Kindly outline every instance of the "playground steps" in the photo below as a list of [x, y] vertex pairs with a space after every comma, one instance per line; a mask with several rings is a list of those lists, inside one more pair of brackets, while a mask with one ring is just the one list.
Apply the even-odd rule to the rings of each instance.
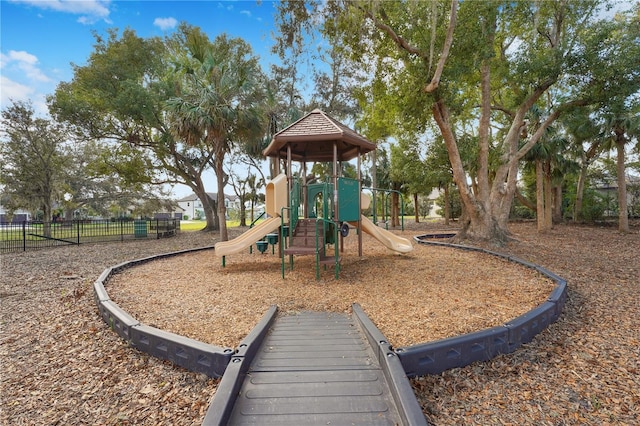
[[300, 219], [297, 223], [292, 235], [290, 246], [283, 251], [285, 255], [316, 255], [316, 225], [319, 234], [317, 240], [321, 256], [324, 257], [324, 229], [322, 221], [318, 225], [314, 219]]
[[204, 426], [231, 425], [313, 425], [326, 424], [407, 425], [426, 426], [426, 421], [397, 358], [385, 354], [376, 340], [382, 340], [374, 326], [363, 312], [357, 317], [363, 316], [367, 326], [354, 316], [336, 313], [303, 311], [298, 314], [280, 317], [265, 325], [256, 336], [264, 336], [246, 343], [246, 354], [228, 367], [204, 421]]
[[[336, 262], [336, 260], [334, 256], [321, 256], [319, 260], [319, 263], [323, 265], [334, 265]], [[338, 263], [340, 263], [342, 259], [341, 257], [338, 257]]]

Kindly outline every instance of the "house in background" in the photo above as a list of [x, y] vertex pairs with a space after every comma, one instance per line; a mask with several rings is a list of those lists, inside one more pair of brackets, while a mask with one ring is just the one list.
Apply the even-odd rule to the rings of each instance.
[[[204, 211], [202, 203], [198, 197], [194, 194], [191, 194], [182, 198], [177, 201], [179, 207], [180, 207], [184, 210], [183, 215], [188, 217], [188, 219], [205, 219]], [[225, 194], [225, 207], [228, 209], [240, 209], [240, 200], [238, 196]], [[207, 192], [208, 196], [213, 200], [217, 200], [217, 193], [213, 193]]]
[[0, 204], [0, 223], [20, 223], [26, 221], [31, 221], [31, 214], [28, 210], [19, 209], [13, 212], [13, 215], [10, 216], [3, 206]]
[[441, 218], [444, 217], [437, 212], [441, 209], [437, 204], [437, 199], [442, 195], [444, 191], [438, 188], [433, 188], [430, 194], [424, 198], [428, 207], [428, 212], [426, 215], [427, 218]]
[[[618, 188], [617, 179], [614, 177], [608, 177], [599, 182], [595, 188], [596, 192], [602, 197], [607, 206], [603, 215], [611, 217], [617, 216], [617, 210], [612, 207], [612, 203], [617, 207]], [[627, 189], [627, 201], [628, 213], [630, 217], [640, 217], [640, 176], [638, 176], [627, 174], [625, 178]]]
[[184, 209], [178, 205], [172, 206], [171, 211], [162, 211], [154, 212], [153, 219], [181, 219], [185, 213]]

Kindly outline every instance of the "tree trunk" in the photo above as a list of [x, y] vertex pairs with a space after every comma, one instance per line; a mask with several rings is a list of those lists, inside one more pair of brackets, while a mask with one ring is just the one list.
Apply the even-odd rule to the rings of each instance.
[[575, 222], [583, 219], [583, 204], [584, 190], [588, 168], [594, 157], [596, 157], [599, 151], [600, 144], [600, 140], [593, 141], [584, 155], [577, 184], [576, 193], [576, 199], [573, 214], [573, 221]]
[[399, 196], [397, 192], [392, 192], [391, 195], [391, 227], [396, 228], [399, 224]]
[[445, 209], [444, 213], [445, 219], [445, 225], [449, 225], [450, 224], [451, 212], [451, 208], [450, 193], [449, 184], [447, 183], [444, 187]]
[[413, 194], [414, 202], [414, 207], [415, 219], [415, 223], [419, 223], [419, 209], [418, 194], [416, 193]]
[[49, 237], [51, 237], [51, 227], [52, 213], [51, 204], [46, 202], [44, 202], [42, 207], [43, 211], [43, 232], [44, 236]]
[[488, 158], [484, 154], [487, 149], [491, 109], [490, 96], [490, 74], [488, 66], [481, 66], [482, 103], [479, 134], [480, 152], [478, 174], [478, 194], [474, 194], [469, 186], [468, 181], [449, 118], [449, 111], [442, 99], [436, 100], [432, 107], [432, 113], [444, 139], [452, 169], [454, 182], [457, 186], [466, 215], [463, 227], [455, 239], [462, 240], [467, 238], [489, 240], [501, 245], [507, 240], [508, 234], [507, 226], [509, 213], [516, 187], [517, 163], [515, 156], [517, 149], [517, 142], [526, 110], [523, 105], [519, 110], [506, 139], [509, 148], [508, 159], [495, 179], [492, 188], [489, 190], [488, 167]]
[[581, 167], [576, 189], [576, 196], [574, 208], [573, 213], [573, 222], [577, 222], [583, 220], [583, 206], [584, 190], [588, 168], [588, 163], [585, 162]]
[[553, 223], [561, 223], [563, 220], [563, 213], [562, 209], [563, 199], [563, 195], [562, 184], [559, 184], [554, 187], [554, 193], [553, 202], [554, 200], [553, 209]]
[[197, 197], [201, 200], [203, 207], [205, 215], [206, 225], [203, 231], [207, 232], [217, 230], [219, 226], [217, 219], [215, 202], [208, 195], [202, 185], [197, 185], [192, 188]]
[[243, 199], [244, 201], [244, 197], [239, 197], [241, 198], [240, 209], [240, 222], [239, 226], [244, 227], [246, 227], [246, 209]]
[[533, 211], [536, 211], [536, 204], [533, 203], [523, 195], [521, 194], [519, 190], [516, 190], [515, 195], [522, 205], [528, 208]]
[[228, 234], [226, 220], [226, 209], [224, 192], [225, 184], [223, 165], [223, 156], [218, 153], [215, 157], [214, 164], [218, 190], [217, 193], [217, 202], [218, 218], [220, 225], [220, 241], [228, 241]]
[[537, 230], [539, 232], [545, 232], [545, 223], [544, 192], [544, 172], [543, 168], [542, 161], [537, 158], [535, 162], [536, 176], [536, 208]]
[[549, 231], [553, 228], [552, 213], [552, 208], [553, 204], [552, 199], [551, 171], [551, 164], [549, 159], [544, 162], [544, 208], [545, 212], [544, 217], [545, 224], [544, 225], [545, 231]]
[[617, 164], [618, 205], [619, 207], [619, 224], [618, 228], [620, 232], [626, 233], [630, 232], [628, 217], [628, 209], [625, 173], [625, 141], [624, 133], [620, 133], [616, 131]]

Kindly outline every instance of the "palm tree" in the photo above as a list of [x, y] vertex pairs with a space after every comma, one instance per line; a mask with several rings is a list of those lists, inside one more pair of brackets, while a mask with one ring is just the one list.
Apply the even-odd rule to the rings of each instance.
[[[537, 144], [525, 155], [524, 159], [535, 166], [536, 186], [536, 205], [537, 227], [539, 232], [550, 231], [553, 227], [553, 223], [562, 219], [562, 188], [565, 174], [576, 168], [576, 164], [564, 155], [569, 146], [569, 142], [557, 126], [548, 126]], [[535, 129], [539, 125], [542, 114], [541, 108], [533, 107], [530, 111], [529, 116], [532, 120]], [[526, 170], [529, 165], [525, 165]]]
[[626, 233], [630, 232], [628, 217], [628, 207], [626, 181], [625, 150], [626, 144], [640, 135], [640, 121], [632, 108], [627, 108], [619, 105], [616, 107], [613, 103], [604, 116], [603, 133], [606, 138], [606, 147], [610, 149], [615, 149], [617, 154], [616, 158], [617, 192], [619, 212], [618, 229], [621, 232]]
[[238, 142], [252, 142], [259, 139], [264, 130], [259, 107], [262, 96], [258, 81], [263, 76], [256, 57], [252, 56], [250, 47], [242, 39], [229, 39], [224, 35], [218, 36], [213, 43], [199, 29], [183, 26], [182, 28], [189, 54], [178, 67], [184, 74], [178, 96], [169, 100], [167, 105], [170, 112], [173, 132], [187, 143], [193, 145], [203, 144], [213, 149], [213, 156], [210, 163], [213, 167], [217, 182], [217, 209], [220, 226], [220, 240], [225, 242], [228, 238], [226, 223], [226, 209], [224, 199], [224, 189], [228, 180], [223, 168], [226, 154], [230, 152], [232, 144]]
[[579, 173], [576, 188], [575, 203], [573, 207], [573, 221], [576, 222], [583, 219], [583, 207], [584, 191], [587, 178], [588, 167], [596, 160], [601, 153], [603, 140], [601, 130], [594, 121], [592, 116], [593, 110], [590, 108], [581, 108], [575, 110], [561, 118], [561, 122], [571, 144], [569, 151], [571, 155], [579, 164]]

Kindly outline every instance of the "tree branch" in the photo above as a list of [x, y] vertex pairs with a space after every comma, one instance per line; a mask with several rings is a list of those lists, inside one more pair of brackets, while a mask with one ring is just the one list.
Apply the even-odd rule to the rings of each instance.
[[492, 105], [491, 108], [492, 110], [499, 111], [503, 112], [511, 118], [515, 118], [516, 113], [514, 111], [510, 110], [505, 107], [497, 105]]
[[519, 161], [538, 141], [542, 136], [546, 130], [562, 113], [571, 108], [580, 106], [584, 106], [589, 104], [588, 100], [581, 99], [565, 103], [561, 105], [551, 114], [549, 116], [534, 133], [529, 140], [518, 151], [515, 156], [514, 160]]
[[426, 55], [419, 49], [414, 46], [410, 45], [404, 38], [400, 36], [387, 24], [376, 19], [374, 15], [370, 11], [366, 10], [360, 6], [357, 7], [364, 13], [366, 17], [370, 19], [376, 27], [386, 33], [394, 42], [400, 49], [405, 51], [411, 54], [418, 56], [422, 58], [426, 58]]
[[453, 42], [453, 35], [456, 23], [457, 11], [457, 0], [452, 0], [452, 5], [449, 25], [446, 36], [441, 57], [440, 58], [434, 75], [431, 81], [423, 90], [427, 93], [431, 93], [437, 89], [450, 49]]
[[520, 203], [531, 210], [536, 211], [536, 205], [533, 203], [528, 199], [520, 192], [518, 188], [516, 188], [515, 193], [516, 198], [520, 201]]

